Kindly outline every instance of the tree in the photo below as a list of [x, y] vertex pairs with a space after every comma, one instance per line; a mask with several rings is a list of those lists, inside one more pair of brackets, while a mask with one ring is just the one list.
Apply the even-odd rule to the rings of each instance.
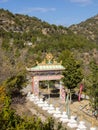
[[21, 39], [15, 39], [14, 42], [14, 46], [18, 48], [19, 49], [23, 49], [24, 47], [24, 41]]
[[22, 73], [19, 73], [15, 76], [13, 76], [9, 78], [4, 82], [4, 86], [6, 86], [6, 91], [7, 89], [8, 94], [13, 95], [18, 92], [21, 90], [19, 89], [23, 89], [22, 88], [26, 83], [26, 76], [25, 72], [20, 72]]
[[98, 111], [98, 63], [97, 65], [95, 61], [92, 61], [90, 64], [90, 74], [87, 78], [87, 83], [86, 81], [87, 89], [86, 91], [89, 97], [92, 108], [92, 109], [96, 110], [97, 109]]
[[80, 83], [82, 81], [83, 77], [81, 66], [79, 61], [74, 58], [73, 53], [71, 53], [71, 52], [67, 50], [63, 52], [60, 59], [63, 61], [63, 64], [65, 68], [65, 71], [63, 73], [64, 77], [63, 80], [64, 84], [67, 88], [71, 90], [75, 88], [76, 86], [77, 88], [78, 83]]

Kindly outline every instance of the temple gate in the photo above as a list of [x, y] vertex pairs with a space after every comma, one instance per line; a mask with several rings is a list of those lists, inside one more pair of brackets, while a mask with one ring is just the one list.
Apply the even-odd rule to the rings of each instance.
[[47, 54], [45, 59], [40, 63], [37, 62], [37, 66], [35, 66], [31, 68], [27, 68], [27, 70], [32, 78], [32, 91], [35, 95], [39, 96], [39, 81], [43, 81], [47, 80], [45, 81], [55, 80], [59, 80], [60, 82], [60, 87], [59, 85], [60, 93], [60, 98], [64, 100], [65, 100], [65, 94], [63, 86], [61, 80], [63, 76], [62, 73], [63, 72], [65, 68], [61, 65], [61, 62], [59, 63], [58, 64], [56, 60], [55, 62], [55, 58], [54, 60], [52, 54], [48, 53], [50, 54]]

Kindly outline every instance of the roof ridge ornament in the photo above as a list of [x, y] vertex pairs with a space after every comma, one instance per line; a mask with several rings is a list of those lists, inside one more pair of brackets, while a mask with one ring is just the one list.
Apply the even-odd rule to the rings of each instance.
[[35, 72], [43, 71], [41, 72], [48, 71], [52, 71], [56, 70], [59, 71], [63, 71], [65, 69], [62, 65], [62, 61], [59, 62], [59, 63], [55, 60], [56, 59], [52, 57], [54, 56], [50, 53], [48, 54], [46, 54], [46, 56], [40, 64], [37, 60], [36, 62], [36, 66], [31, 67], [33, 68], [28, 68], [26, 67], [27, 72], [28, 71]]
[[47, 53], [49, 54], [46, 54], [46, 59], [48, 64], [51, 64], [53, 59], [53, 55], [51, 53]]
[[59, 63], [54, 59], [52, 54], [51, 53], [47, 53], [49, 54], [46, 54], [46, 56], [42, 62], [40, 64], [37, 60], [36, 63], [38, 65], [61, 65], [62, 63], [62, 61], [59, 62]]

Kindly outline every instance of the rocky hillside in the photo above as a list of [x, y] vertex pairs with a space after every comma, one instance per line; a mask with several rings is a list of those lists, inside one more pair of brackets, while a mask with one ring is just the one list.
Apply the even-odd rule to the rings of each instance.
[[36, 60], [40, 62], [42, 61], [46, 53], [51, 52], [56, 59], [57, 61], [64, 50], [69, 50], [75, 54], [78, 59], [82, 57], [84, 52], [90, 52], [94, 48], [98, 49], [98, 45], [92, 41], [88, 40], [82, 36], [77, 35], [72, 32], [73, 31], [72, 27], [74, 28], [74, 26], [68, 28], [62, 26], [50, 25], [50, 24], [35, 17], [30, 17], [26, 15], [14, 14], [13, 14], [7, 10], [1, 9], [0, 10], [0, 83], [9, 77], [10, 77], [17, 74], [18, 72], [25, 71], [25, 66], [30, 67], [36, 64]]
[[75, 34], [79, 34], [84, 36], [88, 39], [92, 41], [97, 43], [98, 45], [98, 15], [97, 15], [93, 17], [86, 20], [87, 21], [82, 22], [79, 24], [74, 25], [70, 26], [70, 28]]
[[6, 31], [7, 32], [21, 32], [19, 33], [34, 31], [34, 32], [37, 31], [45, 35], [51, 34], [52, 33], [56, 33], [54, 32], [58, 33], [65, 34], [67, 33], [67, 28], [61, 27], [63, 26], [58, 26], [58, 27], [54, 25], [51, 25], [46, 22], [42, 21], [39, 19], [35, 17], [30, 17], [26, 15], [14, 14], [13, 14], [7, 10], [1, 9], [0, 10], [0, 30], [2, 30], [2, 29]]

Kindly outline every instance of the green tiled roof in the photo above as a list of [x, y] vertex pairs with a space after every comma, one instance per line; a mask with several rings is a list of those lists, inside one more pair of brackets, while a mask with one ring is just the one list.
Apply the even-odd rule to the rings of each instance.
[[51, 53], [47, 54], [45, 59], [40, 63], [39, 64], [37, 60], [36, 64], [38, 65], [31, 68], [25, 68], [29, 71], [42, 71], [55, 70], [64, 70], [65, 68], [61, 65], [61, 61], [60, 63], [56, 63], [58, 62], [54, 60], [56, 59], [53, 59], [53, 57]]
[[27, 68], [28, 71], [41, 71], [54, 70], [64, 70], [65, 68], [61, 65], [60, 64], [54, 65], [50, 64], [52, 65], [48, 64], [50, 65], [46, 64], [48, 65], [38, 65], [31, 68]]

